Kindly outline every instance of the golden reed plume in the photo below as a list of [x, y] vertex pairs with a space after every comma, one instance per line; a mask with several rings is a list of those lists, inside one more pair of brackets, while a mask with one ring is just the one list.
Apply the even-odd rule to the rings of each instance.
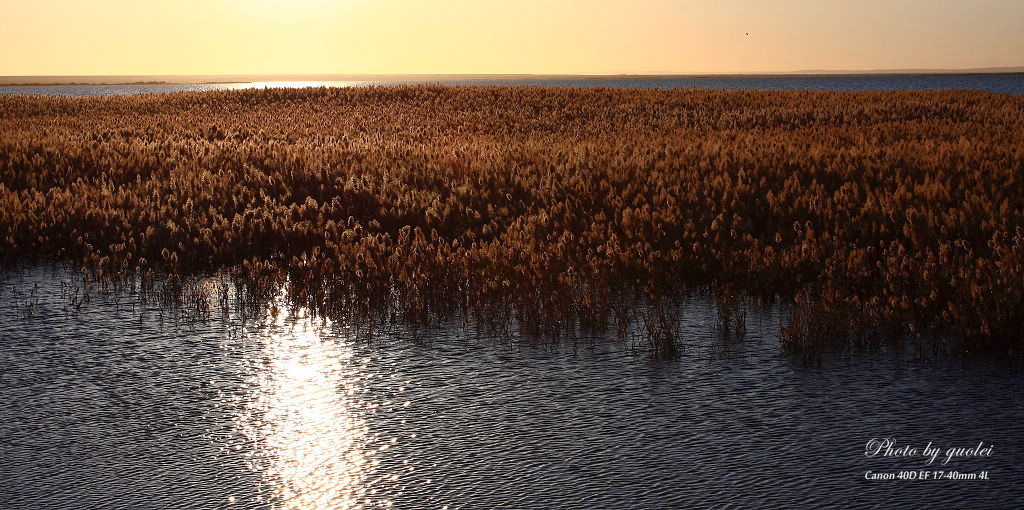
[[714, 292], [723, 329], [745, 330], [742, 301], [759, 298], [795, 301], [780, 333], [785, 347], [803, 351], [822, 344], [850, 345], [892, 336], [927, 335], [948, 350], [1012, 353], [1021, 346], [1024, 310], [1024, 97], [965, 91], [867, 92], [640, 90], [503, 87], [398, 86], [336, 89], [280, 89], [83, 98], [0, 96], [0, 259], [4, 265], [47, 259], [71, 260], [106, 278], [151, 271], [173, 278], [229, 268], [238, 278], [287, 276], [292, 297], [325, 316], [397, 317], [415, 326], [430, 326], [464, 314], [507, 334], [512, 330], [558, 339], [581, 331], [628, 330], [632, 306], [643, 306], [641, 327], [659, 354], [674, 355], [675, 298], [704, 288]]

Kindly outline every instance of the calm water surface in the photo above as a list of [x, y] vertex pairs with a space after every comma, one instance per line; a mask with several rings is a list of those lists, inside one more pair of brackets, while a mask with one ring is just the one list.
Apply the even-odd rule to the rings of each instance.
[[[778, 310], [753, 311], [746, 340], [712, 340], [712, 312], [700, 299], [689, 303], [684, 328], [688, 354], [677, 361], [652, 361], [622, 342], [598, 341], [592, 348], [509, 346], [456, 326], [420, 344], [385, 333], [370, 343], [356, 338], [344, 324], [323, 323], [287, 306], [243, 325], [233, 311], [197, 321], [125, 298], [94, 296], [78, 312], [62, 295], [62, 282], [72, 282], [69, 271], [37, 268], [14, 271], [3, 278], [0, 306], [0, 508], [455, 508], [882, 507], [1009, 508], [1024, 505], [1024, 376], [1015, 368], [980, 362], [899, 362], [884, 352], [837, 358], [808, 366], [780, 352], [775, 338]], [[866, 471], [926, 470], [921, 458], [866, 458], [865, 443], [879, 436], [914, 446], [994, 446], [992, 456], [930, 468], [967, 473], [988, 472], [989, 480], [865, 480]]]
[[304, 87], [341, 87], [425, 83], [438, 83], [452, 85], [525, 85], [571, 87], [664, 88], [788, 90], [824, 90], [847, 91], [969, 89], [1010, 94], [1024, 94], [1024, 74], [983, 75], [979, 74], [917, 75], [905, 75], [785, 76], [703, 77], [622, 77], [507, 79], [364, 81], [282, 81], [278, 82], [111, 85], [15, 86], [0, 86], [0, 93], [65, 95], [78, 96], [136, 94], [188, 91], [230, 90], [271, 87], [299, 88]]

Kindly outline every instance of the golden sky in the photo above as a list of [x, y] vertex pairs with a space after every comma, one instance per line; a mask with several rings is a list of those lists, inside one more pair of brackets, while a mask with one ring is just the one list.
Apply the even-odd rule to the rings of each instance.
[[974, 68], [1024, 65], [1024, 0], [635, 0], [629, 1], [561, 0], [0, 0], [0, 75], [341, 74], [483, 73], [588, 74], [651, 73], [721, 73], [920, 68]]

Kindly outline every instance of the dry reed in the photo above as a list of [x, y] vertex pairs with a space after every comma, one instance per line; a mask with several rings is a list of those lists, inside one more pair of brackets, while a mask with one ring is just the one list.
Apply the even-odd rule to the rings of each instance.
[[75, 261], [101, 281], [157, 271], [169, 278], [229, 268], [254, 304], [287, 278], [290, 298], [323, 315], [378, 325], [394, 319], [425, 328], [465, 315], [508, 337], [513, 331], [555, 339], [642, 327], [658, 355], [675, 355], [673, 299], [694, 289], [714, 289], [722, 330], [745, 331], [745, 299], [780, 297], [797, 302], [782, 329], [782, 344], [798, 351], [815, 345], [877, 343], [880, 336], [926, 335], [943, 340], [946, 350], [1012, 353], [1021, 346], [1024, 310], [1024, 97], [962, 91], [904, 92], [694, 91], [480, 87], [397, 86], [376, 88], [241, 91], [84, 98], [0, 96], [0, 263], [7, 265], [46, 258]]

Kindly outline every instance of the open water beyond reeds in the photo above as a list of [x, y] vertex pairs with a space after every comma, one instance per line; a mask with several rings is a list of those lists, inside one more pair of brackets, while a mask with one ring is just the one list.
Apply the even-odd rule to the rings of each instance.
[[1009, 94], [1024, 94], [1024, 73], [1016, 74], [949, 74], [801, 75], [693, 76], [633, 76], [569, 77], [473, 78], [440, 79], [435, 77], [419, 79], [411, 78], [396, 79], [312, 81], [264, 81], [228, 83], [177, 83], [0, 86], [0, 93], [93, 96], [274, 88], [331, 87], [361, 87], [379, 85], [419, 84], [512, 86], [525, 85], [560, 87], [598, 87], [644, 89], [666, 89], [685, 88], [733, 90], [799, 90], [844, 91], [925, 90], [964, 89]]
[[[751, 308], [745, 338], [717, 338], [713, 303], [696, 298], [688, 302], [680, 325], [683, 354], [677, 361], [654, 361], [625, 341], [607, 339], [549, 344], [500, 341], [471, 325], [451, 324], [413, 341], [399, 328], [381, 329], [369, 340], [349, 324], [324, 322], [279, 300], [244, 321], [231, 296], [222, 307], [171, 309], [82, 281], [70, 270], [37, 267], [10, 271], [2, 281], [0, 312], [0, 508], [467, 508], [874, 507], [1013, 508], [1024, 504], [1024, 405], [1020, 391], [1024, 377], [1015, 367], [963, 359], [923, 362], [885, 351], [830, 357], [809, 365], [784, 353], [776, 339], [782, 309]], [[921, 456], [865, 456], [871, 438], [895, 438], [899, 446], [939, 446], [943, 452], [930, 467]], [[959, 473], [941, 480], [868, 480], [868, 473], [931, 472]], [[992, 446], [988, 456], [957, 457], [942, 466], [948, 447], [973, 447]]]

